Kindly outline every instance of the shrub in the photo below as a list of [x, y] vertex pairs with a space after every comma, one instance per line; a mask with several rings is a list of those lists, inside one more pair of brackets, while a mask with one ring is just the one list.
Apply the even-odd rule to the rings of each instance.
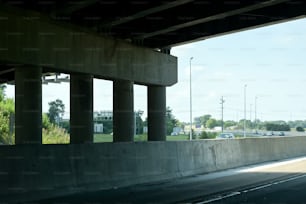
[[70, 142], [70, 137], [68, 133], [65, 130], [54, 125], [51, 125], [50, 128], [47, 129], [43, 128], [43, 132], [42, 143], [45, 144], [66, 144]]
[[14, 143], [14, 138], [10, 138], [9, 129], [9, 117], [8, 117], [2, 112], [0, 112], [0, 143], [5, 144], [10, 144]]
[[203, 131], [200, 136], [200, 139], [214, 139], [216, 137], [217, 133], [213, 132], [209, 132]]
[[298, 126], [297, 128], [296, 126], [296, 131], [300, 132], [304, 132], [304, 128], [300, 126]]

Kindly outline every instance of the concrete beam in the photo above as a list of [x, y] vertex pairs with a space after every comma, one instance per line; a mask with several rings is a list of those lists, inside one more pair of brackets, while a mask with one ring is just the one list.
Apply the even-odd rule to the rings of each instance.
[[244, 13], [251, 12], [255, 10], [260, 9], [279, 4], [286, 2], [288, 2], [288, 0], [268, 0], [263, 2], [262, 2], [250, 5], [250, 6], [243, 7], [238, 9], [228, 11], [210, 16], [206, 16], [206, 17], [194, 20], [180, 24], [171, 26], [168, 27], [160, 30], [149, 33], [147, 33], [140, 35], [134, 38], [138, 38], [142, 39], [151, 37], [164, 34], [179, 30], [184, 28], [193, 26], [217, 20], [226, 18], [231, 16], [238, 15]]
[[160, 12], [169, 9], [186, 4], [195, 1], [193, 0], [177, 0], [175, 1], [165, 2], [161, 5], [145, 10], [141, 11], [130, 16], [128, 16], [124, 17], [112, 22], [99, 26], [100, 27], [110, 27], [117, 26], [122, 24], [127, 23], [131, 21], [136, 20], [140, 18]]
[[154, 51], [150, 49], [133, 45], [125, 41], [121, 40], [104, 37], [92, 32], [82, 30], [71, 25], [57, 23], [49, 20], [37, 13], [22, 10], [17, 12], [11, 8], [5, 7], [0, 7], [0, 28], [1, 26], [0, 39], [1, 50], [0, 55], [0, 61], [4, 61], [16, 63], [38, 65], [42, 67], [52, 68], [59, 72], [68, 73], [74, 72], [90, 74], [97, 78], [123, 80], [133, 81], [138, 84], [148, 84], [170, 86], [177, 82], [177, 58], [173, 56]]

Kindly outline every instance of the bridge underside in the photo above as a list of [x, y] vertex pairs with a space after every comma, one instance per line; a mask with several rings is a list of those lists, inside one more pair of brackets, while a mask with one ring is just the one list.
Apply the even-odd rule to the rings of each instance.
[[[93, 133], [93, 78], [113, 80], [113, 110], [114, 142], [133, 142], [134, 118], [133, 84], [140, 84], [148, 87], [148, 141], [165, 141], [166, 87], [177, 83], [177, 58], [170, 55], [171, 47], [182, 44], [210, 38], [216, 36], [304, 17], [306, 13], [306, 1], [279, 0], [221, 1], [217, 0], [137, 1], [86, 0], [80, 1], [61, 0], [45, 1], [20, 1], [2, 0], [0, 6], [0, 83], [13, 82], [15, 86], [15, 112], [16, 147], [4, 147], [5, 153], [0, 155], [8, 164], [0, 169], [0, 185], [12, 184], [12, 189], [27, 185], [36, 191], [41, 181], [49, 182], [48, 174], [57, 177], [51, 188], [63, 187], [62, 185], [73, 185], [77, 187], [94, 184], [95, 179], [83, 180], [83, 171], [88, 159], [96, 172], [103, 168], [114, 167], [118, 175], [108, 172], [109, 177], [121, 175], [127, 184], [138, 180], [134, 177], [124, 177], [125, 172], [120, 172], [121, 167], [130, 168], [137, 173], [147, 170], [145, 178], [151, 177], [150, 170], [155, 178], [163, 175], [169, 166], [173, 174], [181, 174], [181, 171], [174, 168], [183, 156], [176, 155], [177, 162], [171, 163], [163, 162], [161, 166], [156, 165], [162, 157], [169, 153], [178, 152], [177, 147], [166, 152], [169, 143], [156, 143], [150, 146], [143, 145], [137, 146], [139, 151], [134, 154], [131, 149], [126, 155], [124, 144], [119, 143], [105, 150], [101, 144], [102, 149], [92, 151]], [[54, 146], [61, 149], [62, 153], [68, 152], [71, 157], [69, 162], [57, 158], [59, 154], [50, 146], [42, 146], [42, 100], [42, 76], [50, 72], [70, 74], [70, 125], [71, 129], [70, 142], [76, 145]], [[198, 168], [197, 163], [203, 161], [201, 148], [196, 143], [186, 148], [186, 155], [194, 151], [193, 164], [187, 163], [188, 172]], [[117, 157], [102, 158], [106, 165], [98, 166], [92, 156], [102, 151], [102, 156], [110, 154], [103, 152], [116, 147], [111, 153], [119, 152]], [[149, 165], [152, 169], [143, 168], [137, 163], [142, 155], [148, 153], [149, 146], [160, 154], [151, 153]], [[45, 176], [40, 171], [45, 170], [48, 165], [63, 166], [64, 171], [50, 172]], [[62, 182], [57, 173], [74, 175]], [[132, 162], [124, 162], [122, 156], [132, 157]], [[35, 156], [34, 162], [28, 164], [25, 158], [31, 158]], [[41, 174], [38, 181], [30, 179], [37, 174]], [[26, 156], [21, 155], [28, 149], [32, 150]], [[304, 151], [300, 151], [290, 155], [298, 155]], [[241, 147], [244, 153], [249, 149]], [[25, 169], [18, 169], [23, 163]], [[11, 162], [5, 159], [13, 159]]]
[[[41, 143], [41, 78], [45, 73], [54, 72], [71, 74], [71, 114], [72, 142], [92, 142], [92, 78], [108, 79], [114, 81], [114, 113], [115, 141], [131, 141], [133, 132], [133, 84], [140, 84], [148, 86], [149, 139], [156, 140], [165, 140], [164, 121], [166, 99], [165, 94], [165, 87], [177, 83], [177, 59], [170, 55], [171, 47], [184, 43], [207, 39], [215, 36], [303, 17], [306, 12], [306, 2], [302, 1], [283, 0], [225, 1], [180, 0], [174, 1], [104, 1], [98, 0], [76, 1], [15, 1], [6, 0], [0, 2], [0, 82], [14, 81], [16, 85], [16, 143]], [[32, 139], [21, 139], [21, 134], [32, 135]], [[26, 121], [26, 117], [34, 117], [33, 121]], [[36, 103], [31, 99], [36, 97]], [[122, 132], [126, 135], [123, 139]]]
[[149, 100], [162, 102], [156, 103], [149, 102], [148, 107], [150, 128], [148, 140], [165, 140], [165, 124], [158, 121], [165, 121], [166, 105], [166, 97], [165, 92], [166, 86], [171, 86], [177, 82], [177, 58], [168, 54], [148, 48], [134, 45], [123, 40], [98, 35], [94, 32], [50, 21], [44, 18], [41, 14], [29, 11], [25, 13], [13, 13], [12, 8], [0, 8], [0, 16], [3, 18], [0, 22], [1, 31], [0, 36], [1, 51], [0, 58], [2, 73], [2, 82], [14, 81], [15, 85], [16, 117], [16, 144], [42, 144], [42, 117], [42, 77], [45, 73], [56, 72], [70, 74], [70, 117], [71, 143], [93, 143], [93, 78], [109, 79], [114, 82], [113, 106], [114, 118], [114, 142], [133, 141], [134, 133], [134, 103], [133, 88], [134, 84], [140, 84], [148, 86]]

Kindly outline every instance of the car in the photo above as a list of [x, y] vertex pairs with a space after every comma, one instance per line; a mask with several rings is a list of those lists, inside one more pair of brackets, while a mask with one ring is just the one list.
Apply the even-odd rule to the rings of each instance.
[[235, 137], [233, 133], [221, 133], [215, 138], [220, 139], [234, 139]]
[[177, 136], [179, 134], [177, 132], [173, 132], [172, 131], [171, 136]]
[[268, 131], [267, 136], [273, 136], [275, 134], [273, 132], [269, 132]]
[[284, 132], [280, 132], [279, 131], [278, 136], [285, 136], [285, 133]]

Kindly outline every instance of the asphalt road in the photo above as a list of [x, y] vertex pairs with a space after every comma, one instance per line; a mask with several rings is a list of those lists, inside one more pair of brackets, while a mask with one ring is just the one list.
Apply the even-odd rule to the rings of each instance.
[[231, 193], [218, 198], [212, 198], [208, 200], [200, 200], [194, 203], [201, 204], [207, 203], [216, 204], [226, 204], [249, 203], [261, 203], [282, 204], [286, 203], [291, 204], [302, 204], [306, 203], [306, 174], [302, 174], [291, 178], [256, 187], [257, 188], [248, 189], [241, 191]]
[[203, 175], [199, 175], [186, 178], [144, 185], [137, 185], [124, 188], [120, 188], [87, 193], [78, 194], [33, 202], [33, 203], [66, 204], [85, 203], [89, 204], [110, 203], [196, 203], [200, 204], [209, 203], [282, 203], [306, 203], [306, 157], [286, 161], [235, 169]]

